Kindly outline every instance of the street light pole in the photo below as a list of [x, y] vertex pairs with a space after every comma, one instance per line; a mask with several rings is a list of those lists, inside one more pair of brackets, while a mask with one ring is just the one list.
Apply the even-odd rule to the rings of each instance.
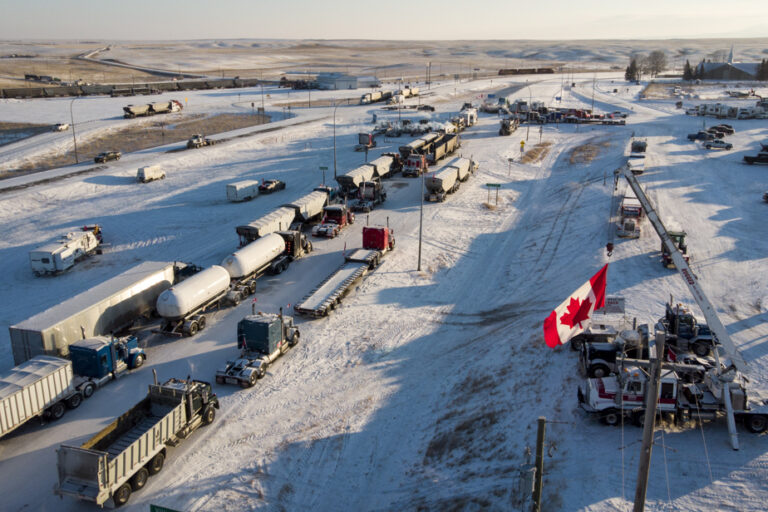
[[420, 216], [419, 237], [418, 254], [418, 258], [417, 271], [421, 271], [422, 242], [423, 218], [424, 192], [424, 173], [422, 169], [421, 178], [421, 187], [419, 191], [420, 197]]
[[76, 138], [75, 129], [75, 125], [73, 115], [73, 103], [79, 97], [75, 96], [70, 103], [71, 124], [73, 136], [74, 152], [76, 163], [79, 163], [77, 151]]
[[531, 121], [532, 103], [532, 94], [530, 86], [530, 84], [528, 84], [529, 94], [528, 115], [527, 129], [526, 136], [526, 141], [528, 141], [529, 137], [530, 125]]
[[263, 115], [265, 111], [264, 106], [265, 108], [264, 101], [264, 89], [263, 84], [264, 83], [260, 84], [261, 88], [261, 93], [262, 113], [261, 111], [262, 115]]
[[336, 146], [336, 123], [335, 119], [336, 113], [336, 109], [338, 108], [339, 104], [336, 103], [336, 100], [334, 100], [333, 121], [333, 151], [334, 173], [334, 180], [337, 176], [337, 167]]

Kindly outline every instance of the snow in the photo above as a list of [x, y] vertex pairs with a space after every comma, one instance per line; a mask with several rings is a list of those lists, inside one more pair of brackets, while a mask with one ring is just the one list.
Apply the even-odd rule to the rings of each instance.
[[[330, 240], [313, 240], [315, 251], [280, 275], [260, 279], [255, 302], [213, 312], [205, 330], [192, 338], [168, 338], [143, 330], [139, 336], [149, 358], [143, 368], [109, 384], [58, 422], [42, 426], [33, 421], [0, 441], [0, 486], [6, 509], [83, 510], [85, 505], [50, 493], [57, 479], [55, 448], [82, 443], [144, 396], [154, 368], [161, 379], [190, 376], [211, 382], [217, 368], [236, 355], [235, 322], [253, 310], [287, 312], [339, 266], [344, 252], [361, 246], [361, 225], [390, 225], [398, 244], [327, 319], [297, 320], [302, 342], [276, 362], [253, 389], [213, 385], [223, 405], [215, 422], [170, 451], [164, 470], [132, 497], [125, 510], [145, 510], [150, 502], [180, 510], [266, 510], [522, 509], [525, 465], [535, 441], [537, 417], [547, 417], [544, 510], [630, 511], [639, 459], [641, 430], [629, 424], [611, 429], [577, 409], [578, 360], [568, 348], [552, 351], [544, 346], [541, 325], [551, 310], [608, 261], [608, 295], [626, 297], [627, 316], [652, 325], [662, 315], [667, 299], [694, 304], [679, 274], [660, 266], [659, 240], [646, 220], [639, 240], [615, 239], [612, 217], [613, 170], [621, 165], [632, 134], [649, 141], [644, 174], [639, 178], [668, 228], [686, 229], [693, 268], [750, 368], [751, 386], [768, 390], [767, 274], [764, 169], [739, 163], [768, 137], [764, 120], [734, 120], [733, 151], [708, 152], [685, 139], [703, 123], [675, 108], [675, 100], [638, 100], [639, 86], [626, 87], [617, 75], [599, 74], [593, 100], [592, 77], [575, 77], [576, 88], [565, 87], [560, 105], [630, 112], [626, 126], [549, 125], [520, 128], [510, 137], [498, 137], [498, 117], [481, 113], [478, 125], [463, 133], [460, 154], [479, 163], [478, 171], [443, 203], [424, 203], [422, 245], [419, 251], [420, 180], [397, 177], [386, 181], [387, 202]], [[323, 180], [319, 167], [333, 164], [333, 108], [296, 109], [297, 118], [279, 122], [280, 130], [255, 134], [199, 150], [169, 153], [154, 149], [129, 155], [101, 170], [0, 193], [1, 254], [6, 272], [0, 287], [0, 361], [5, 370], [12, 366], [7, 327], [89, 289], [143, 261], [188, 261], [204, 267], [218, 263], [238, 248], [235, 229], [309, 192]], [[725, 421], [684, 428], [662, 423], [657, 432], [648, 493], [648, 510], [763, 510], [768, 499], [766, 438], [740, 430], [741, 450], [731, 451]], [[561, 77], [504, 77], [433, 87], [423, 99], [439, 107], [436, 113], [409, 115], [444, 121], [466, 101], [503, 89], [514, 98], [558, 104]], [[72, 228], [98, 222], [112, 250], [85, 260], [60, 277], [35, 278], [28, 267], [28, 250]], [[339, 174], [361, 165], [365, 156], [352, 150], [373, 116], [396, 121], [398, 113], [367, 106], [340, 106], [335, 114]], [[0, 119], [60, 123], [71, 99], [0, 102]], [[78, 99], [74, 108], [97, 129], [112, 129], [127, 121], [116, 118], [125, 99]], [[224, 187], [235, 180], [285, 180], [286, 190], [244, 203], [228, 203]], [[246, 109], [228, 92], [189, 92], [190, 103], [201, 112]], [[68, 134], [45, 134], [5, 157], [21, 159], [66, 140]], [[521, 138], [533, 147], [539, 139], [553, 144], [541, 162], [519, 164]], [[162, 164], [168, 179], [141, 186], [134, 181], [137, 166]], [[602, 148], [591, 164], [570, 163], [570, 150], [588, 142]], [[382, 140], [369, 159], [408, 143], [405, 138]], [[498, 206], [488, 209], [486, 183], [501, 183]], [[288, 95], [274, 89], [267, 110]], [[604, 249], [610, 240], [616, 245], [610, 259]], [[321, 92], [316, 98], [334, 98], [334, 92]]]

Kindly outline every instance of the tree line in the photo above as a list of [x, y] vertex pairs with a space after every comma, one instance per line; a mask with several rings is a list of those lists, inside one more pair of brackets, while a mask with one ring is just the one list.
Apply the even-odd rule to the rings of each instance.
[[[630, 62], [625, 72], [625, 80], [630, 81], [639, 81], [643, 75], [649, 75], [652, 79], [667, 68], [667, 61], [666, 54], [662, 51], [656, 50], [647, 55], [634, 55], [630, 58]], [[687, 59], [683, 69], [683, 80], [687, 81], [691, 81], [703, 78], [703, 71], [706, 60], [702, 59], [700, 65], [692, 66]], [[756, 76], [757, 80], [768, 81], [768, 59], [763, 59], [758, 65]]]

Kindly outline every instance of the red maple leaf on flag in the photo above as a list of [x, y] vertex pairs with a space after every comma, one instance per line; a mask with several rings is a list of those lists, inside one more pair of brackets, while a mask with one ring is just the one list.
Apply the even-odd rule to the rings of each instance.
[[581, 322], [589, 319], [589, 313], [592, 305], [590, 300], [588, 297], [581, 303], [578, 298], [571, 297], [567, 309], [567, 313], [561, 316], [560, 319], [561, 324], [570, 326], [572, 328], [578, 324], [581, 329]]

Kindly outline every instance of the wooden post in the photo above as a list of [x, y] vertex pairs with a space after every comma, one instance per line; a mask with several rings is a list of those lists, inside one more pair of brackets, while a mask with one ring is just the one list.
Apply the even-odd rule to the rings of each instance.
[[542, 416], [538, 418], [538, 425], [536, 447], [535, 470], [535, 477], [533, 495], [533, 512], [541, 512], [542, 483], [543, 477], [543, 459], [545, 432], [546, 418]]
[[656, 331], [656, 358], [652, 361], [646, 396], [643, 436], [635, 495], [633, 512], [643, 512], [645, 503], [653, 442], [653, 437], [659, 390], [659, 382], [661, 374], [663, 356], [665, 348], [665, 334], [661, 331]]

